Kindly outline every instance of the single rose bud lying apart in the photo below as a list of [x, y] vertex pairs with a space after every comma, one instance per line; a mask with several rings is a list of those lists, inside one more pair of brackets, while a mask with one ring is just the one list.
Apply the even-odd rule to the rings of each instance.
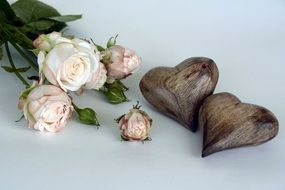
[[148, 136], [149, 131], [152, 124], [152, 120], [148, 115], [147, 113], [141, 110], [140, 109], [139, 103], [136, 104], [138, 105], [133, 106], [129, 113], [123, 115], [116, 120], [119, 124], [121, 132], [121, 136], [123, 140], [130, 141], [140, 141], [151, 140]]

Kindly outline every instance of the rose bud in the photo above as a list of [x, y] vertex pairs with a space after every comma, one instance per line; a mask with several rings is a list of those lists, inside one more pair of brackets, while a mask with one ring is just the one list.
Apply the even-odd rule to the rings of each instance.
[[73, 103], [73, 106], [75, 110], [78, 115], [78, 117], [81, 123], [83, 123], [89, 125], [93, 125], [100, 126], [100, 125], [98, 121], [96, 112], [92, 109], [87, 107], [82, 109], [77, 106]]
[[33, 46], [37, 49], [41, 51], [45, 51], [47, 52], [51, 50], [55, 44], [56, 40], [59, 40], [57, 39], [61, 38], [61, 33], [57, 32], [53, 32], [49, 34], [42, 34], [36, 38], [33, 42]]
[[23, 108], [24, 115], [27, 120], [29, 124], [29, 128], [33, 128], [42, 131], [46, 130], [50, 132], [58, 132], [65, 127], [66, 124], [72, 113], [73, 109], [71, 102], [71, 100], [67, 94], [59, 88], [55, 86], [49, 85], [40, 85], [42, 86], [35, 87], [28, 95]]
[[152, 120], [148, 115], [147, 113], [141, 110], [140, 109], [139, 103], [137, 103], [137, 105], [132, 107], [134, 108], [130, 110], [130, 112], [122, 116], [116, 120], [119, 124], [121, 132], [121, 137], [123, 140], [130, 141], [140, 141], [151, 140], [148, 136], [149, 131], [152, 124]]
[[108, 75], [109, 76], [115, 79], [121, 79], [125, 78], [135, 72], [135, 71], [139, 66], [141, 62], [141, 60], [139, 56], [135, 53], [135, 51], [127, 49], [119, 45], [114, 45], [109, 48], [110, 57], [110, 61], [106, 64]]

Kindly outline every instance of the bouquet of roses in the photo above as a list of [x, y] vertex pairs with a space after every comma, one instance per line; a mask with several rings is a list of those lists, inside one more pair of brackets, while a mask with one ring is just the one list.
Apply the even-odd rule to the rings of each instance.
[[[74, 110], [77, 114], [81, 123], [99, 125], [95, 111], [90, 108], [80, 109], [72, 100], [70, 92], [74, 92], [78, 95], [82, 94], [85, 90], [95, 90], [105, 95], [110, 102], [115, 104], [128, 101], [124, 93], [129, 89], [120, 81], [129, 76], [137, 69], [141, 62], [140, 58], [135, 52], [124, 47], [116, 44], [117, 36], [109, 39], [105, 47], [98, 45], [91, 39], [80, 39], [73, 36], [64, 36], [61, 31], [67, 26], [66, 22], [74, 21], [81, 18], [81, 15], [60, 15], [58, 11], [48, 5], [36, 0], [19, 0], [11, 5], [5, 0], [0, 0], [0, 60], [3, 55], [1, 46], [4, 46], [10, 65], [2, 65], [2, 68], [7, 72], [15, 74], [21, 81], [25, 87], [19, 97], [19, 109], [23, 110], [23, 115], [28, 121], [29, 127], [42, 131], [59, 132], [65, 125]], [[15, 67], [10, 51], [11, 45], [27, 62], [28, 66]], [[34, 69], [34, 75], [28, 77], [26, 73], [30, 69]]]

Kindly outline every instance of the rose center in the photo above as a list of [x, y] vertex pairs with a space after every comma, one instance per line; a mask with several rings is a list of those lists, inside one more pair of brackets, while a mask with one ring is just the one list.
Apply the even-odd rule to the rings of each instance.
[[49, 105], [47, 109], [44, 113], [42, 117], [43, 121], [45, 121], [47, 123], [51, 123], [58, 122], [67, 114], [68, 114], [67, 106], [64, 104], [56, 104], [58, 103]]
[[86, 57], [78, 55], [73, 55], [75, 56], [71, 56], [68, 60], [65, 61], [65, 70], [67, 78], [71, 80], [82, 77], [84, 75], [86, 68], [87, 63], [88, 65], [89, 59]]
[[73, 76], [78, 76], [83, 74], [84, 72], [84, 62], [83, 58], [79, 58], [77, 57], [72, 59], [70, 64], [71, 64], [70, 74]]

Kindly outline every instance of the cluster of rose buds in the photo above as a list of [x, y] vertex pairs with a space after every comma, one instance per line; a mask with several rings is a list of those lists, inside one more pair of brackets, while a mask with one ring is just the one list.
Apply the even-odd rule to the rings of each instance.
[[116, 44], [116, 38], [110, 38], [105, 49], [92, 41], [75, 38], [64, 37], [60, 32], [53, 32], [49, 34], [43, 34], [34, 40], [33, 45], [37, 49], [33, 52], [37, 52], [37, 61], [39, 69], [39, 81], [32, 86], [23, 91], [19, 100], [19, 108], [23, 110], [24, 114], [29, 123], [29, 127], [37, 129], [41, 131], [46, 130], [52, 132], [58, 132], [63, 128], [70, 117], [73, 110], [77, 113], [81, 122], [87, 124], [99, 125], [96, 117], [96, 113], [90, 108], [80, 109], [72, 102], [70, 97], [67, 93], [71, 91], [81, 94], [86, 90], [92, 89], [97, 90], [107, 96], [111, 103], [120, 103], [128, 100], [123, 92], [129, 89], [119, 80], [129, 76], [137, 69], [141, 62], [140, 57], [133, 51]]

